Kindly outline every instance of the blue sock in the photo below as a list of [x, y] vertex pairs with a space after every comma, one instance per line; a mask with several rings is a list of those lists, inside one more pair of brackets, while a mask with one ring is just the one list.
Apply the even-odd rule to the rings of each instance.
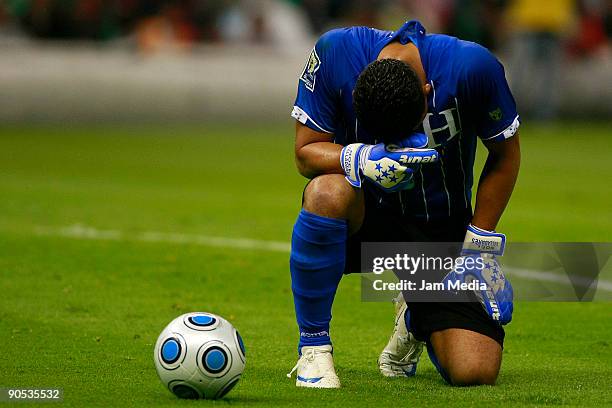
[[331, 344], [329, 329], [331, 318], [332, 305], [337, 288], [344, 271], [348, 233], [347, 221], [319, 216], [302, 210], [299, 215], [293, 230], [290, 267], [295, 308], [300, 335], [298, 353], [303, 346], [314, 346]]

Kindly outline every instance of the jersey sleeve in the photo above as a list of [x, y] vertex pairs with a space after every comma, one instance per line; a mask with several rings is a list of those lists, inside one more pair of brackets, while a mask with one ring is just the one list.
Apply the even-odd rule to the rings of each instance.
[[333, 30], [326, 33], [319, 39], [308, 58], [305, 66], [299, 77], [297, 95], [291, 116], [303, 124], [318, 132], [335, 133], [335, 124], [337, 104], [339, 96], [339, 90], [334, 80], [334, 60], [337, 56], [343, 30]]
[[467, 74], [468, 99], [472, 105], [473, 118], [477, 134], [484, 141], [501, 141], [510, 138], [516, 134], [520, 125], [520, 119], [515, 102], [506, 79], [504, 68], [497, 58], [484, 47], [474, 44], [469, 53], [469, 68]]

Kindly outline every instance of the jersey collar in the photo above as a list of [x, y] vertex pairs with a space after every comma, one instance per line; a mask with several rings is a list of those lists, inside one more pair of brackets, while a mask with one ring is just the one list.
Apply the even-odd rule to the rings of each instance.
[[385, 46], [394, 41], [398, 41], [404, 45], [410, 42], [414, 43], [420, 50], [422, 42], [426, 35], [426, 30], [420, 22], [416, 20], [406, 21], [403, 26], [393, 33], [386, 43]]
[[428, 62], [426, 56], [426, 51], [425, 38], [427, 34], [426, 30], [420, 22], [416, 20], [406, 21], [397, 31], [391, 33], [390, 35], [377, 52], [376, 56], [379, 55], [383, 48], [392, 42], [397, 41], [404, 45], [411, 41], [416, 46], [419, 51], [422, 65], [427, 77], [428, 77]]

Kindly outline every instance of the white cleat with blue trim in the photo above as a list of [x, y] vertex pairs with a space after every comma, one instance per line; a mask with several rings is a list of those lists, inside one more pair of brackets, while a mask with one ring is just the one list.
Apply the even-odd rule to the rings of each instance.
[[382, 352], [378, 360], [380, 372], [386, 377], [411, 377], [415, 375], [418, 361], [423, 350], [424, 343], [419, 341], [414, 338], [413, 334], [408, 331], [405, 321], [405, 315], [408, 311], [406, 303], [401, 293], [398, 298], [394, 299], [396, 314], [395, 324], [393, 332], [387, 345]]
[[291, 378], [292, 373], [297, 370], [296, 387], [323, 388], [340, 388], [340, 381], [335, 371], [333, 360], [331, 344], [322, 346], [305, 346], [301, 349], [302, 354], [297, 363], [286, 377]]

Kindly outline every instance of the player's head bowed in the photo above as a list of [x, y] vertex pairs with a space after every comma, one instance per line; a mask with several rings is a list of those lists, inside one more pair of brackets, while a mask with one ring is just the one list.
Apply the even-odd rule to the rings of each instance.
[[353, 99], [354, 108], [360, 124], [380, 141], [387, 143], [395, 142], [409, 134], [421, 123], [426, 112], [426, 99], [422, 82], [412, 68], [405, 62], [395, 59], [382, 59], [373, 62], [361, 73], [354, 88]]

